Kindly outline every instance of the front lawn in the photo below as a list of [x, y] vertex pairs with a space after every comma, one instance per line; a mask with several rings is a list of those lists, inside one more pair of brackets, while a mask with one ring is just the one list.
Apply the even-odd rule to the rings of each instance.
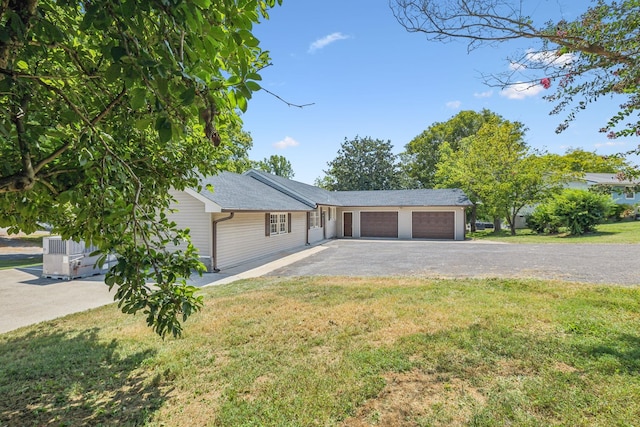
[[0, 335], [0, 425], [293, 426], [345, 426], [556, 425], [589, 426], [633, 425], [640, 417], [640, 289], [528, 280], [430, 280], [411, 278], [264, 278], [204, 289], [206, 308], [187, 323], [183, 339], [162, 341], [145, 326], [144, 318], [123, 315], [112, 305]]
[[0, 270], [34, 266], [42, 264], [43, 254], [18, 254], [4, 255], [0, 254]]
[[528, 229], [518, 229], [515, 237], [510, 234], [510, 230], [506, 229], [496, 233], [492, 230], [479, 231], [472, 233], [467, 233], [467, 238], [475, 240], [495, 240], [514, 243], [598, 243], [617, 244], [633, 244], [640, 243], [640, 221], [624, 221], [602, 224], [597, 226], [597, 231], [580, 236], [570, 236], [565, 233], [553, 235], [537, 234]]

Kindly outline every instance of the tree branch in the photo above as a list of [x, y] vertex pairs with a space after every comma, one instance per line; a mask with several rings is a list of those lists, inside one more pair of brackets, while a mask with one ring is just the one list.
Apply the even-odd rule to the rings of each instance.
[[311, 103], [303, 104], [299, 105], [291, 103], [285, 100], [279, 96], [272, 92], [264, 88], [260, 88], [262, 90], [278, 99], [279, 100], [291, 107], [303, 108], [309, 106], [315, 105], [315, 103]]

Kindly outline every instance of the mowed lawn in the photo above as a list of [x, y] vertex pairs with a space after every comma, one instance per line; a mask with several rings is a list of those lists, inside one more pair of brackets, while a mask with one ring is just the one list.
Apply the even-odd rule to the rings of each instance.
[[640, 221], [623, 221], [619, 222], [611, 222], [597, 225], [595, 232], [591, 232], [580, 236], [573, 236], [563, 232], [556, 234], [547, 235], [543, 234], [537, 234], [528, 229], [518, 229], [516, 235], [512, 236], [507, 228], [498, 232], [491, 230], [484, 230], [471, 233], [467, 233], [467, 237], [476, 240], [495, 240], [513, 243], [534, 243], [538, 244], [547, 243], [565, 243], [569, 244], [573, 243], [590, 244], [636, 244], [640, 243]]
[[112, 305], [0, 335], [0, 426], [142, 425], [149, 426], [501, 426], [507, 425], [632, 426], [640, 421], [640, 288], [632, 288], [524, 280], [434, 280], [403, 278], [263, 278], [205, 289], [205, 309], [188, 321], [183, 339], [160, 340], [146, 327], [143, 316], [124, 316]]

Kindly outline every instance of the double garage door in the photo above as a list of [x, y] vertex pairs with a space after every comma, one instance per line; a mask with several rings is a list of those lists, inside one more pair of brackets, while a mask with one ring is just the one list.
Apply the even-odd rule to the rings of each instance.
[[[431, 239], [449, 239], [453, 240], [455, 237], [455, 216], [454, 212], [412, 212], [412, 238]], [[360, 217], [361, 237], [375, 237], [398, 238], [398, 212], [361, 212]]]

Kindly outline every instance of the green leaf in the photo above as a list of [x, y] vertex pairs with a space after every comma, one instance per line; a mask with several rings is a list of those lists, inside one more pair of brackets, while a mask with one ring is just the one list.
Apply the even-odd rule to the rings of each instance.
[[172, 136], [172, 129], [171, 122], [164, 117], [159, 117], [156, 122], [156, 129], [158, 132], [160, 142], [165, 143], [171, 140]]
[[259, 91], [261, 88], [261, 86], [257, 83], [253, 81], [247, 81], [246, 83], [246, 87], [252, 91]]
[[168, 82], [166, 79], [162, 78], [157, 78], [156, 81], [157, 87], [159, 91], [162, 96], [166, 96], [168, 92]]
[[246, 112], [247, 108], [247, 98], [237, 93], [236, 94], [236, 98], [238, 109], [239, 107], [242, 112]]
[[114, 63], [109, 66], [105, 72], [105, 78], [107, 83], [112, 83], [116, 81], [120, 78], [121, 74], [121, 68], [120, 64], [116, 63]]
[[136, 129], [141, 130], [145, 130], [150, 126], [153, 121], [153, 118], [148, 117], [142, 119], [136, 120], [135, 125]]
[[203, 9], [207, 9], [209, 8], [211, 4], [211, 0], [192, 0], [194, 4], [195, 4], [201, 8]]
[[25, 61], [21, 60], [20, 60], [16, 62], [16, 65], [19, 70], [24, 71], [28, 70], [28, 65]]
[[146, 94], [147, 92], [145, 88], [136, 88], [131, 91], [130, 96], [130, 105], [134, 110], [138, 110], [142, 108], [146, 103]]
[[188, 87], [180, 96], [183, 105], [190, 105], [194, 102], [196, 92], [194, 87]]
[[126, 50], [123, 47], [119, 46], [116, 46], [112, 47], [110, 52], [114, 62], [118, 62], [120, 61], [122, 57], [126, 56], [127, 54]]

